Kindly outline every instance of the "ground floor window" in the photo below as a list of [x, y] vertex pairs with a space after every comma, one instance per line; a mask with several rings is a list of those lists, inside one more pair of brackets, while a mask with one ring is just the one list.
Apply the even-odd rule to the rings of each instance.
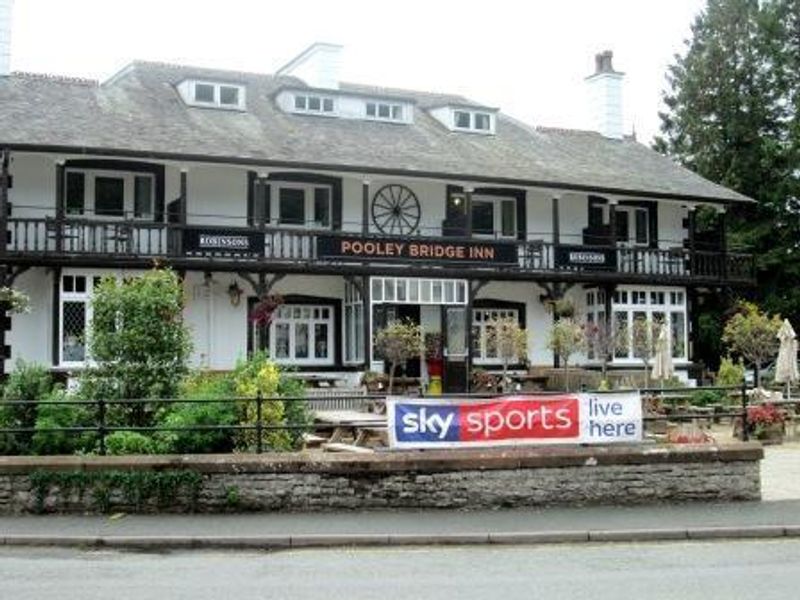
[[86, 342], [87, 334], [91, 321], [91, 299], [94, 287], [99, 284], [101, 277], [88, 274], [64, 273], [61, 277], [59, 285], [59, 364], [63, 366], [79, 366], [84, 365], [88, 357]]
[[325, 365], [334, 363], [333, 345], [334, 325], [334, 310], [333, 306], [319, 305], [285, 304], [278, 308], [270, 328], [270, 356], [279, 363], [302, 365]]
[[[647, 323], [646, 331], [652, 332], [657, 324], [666, 324], [670, 333], [672, 356], [678, 360], [688, 360], [688, 325], [686, 297], [685, 290], [672, 288], [651, 288], [626, 286], [617, 288], [611, 300], [611, 333], [614, 349], [613, 355], [615, 360], [622, 362], [641, 359], [641, 352], [634, 340], [635, 322]], [[586, 297], [587, 311], [586, 321], [601, 327], [606, 323], [605, 300], [600, 291], [589, 290]], [[590, 348], [588, 359], [598, 358]]]
[[501, 361], [497, 355], [497, 349], [487, 339], [487, 334], [493, 321], [500, 318], [513, 318], [519, 322], [519, 311], [516, 309], [502, 308], [475, 308], [472, 313], [472, 359], [474, 364], [495, 364]]
[[352, 364], [364, 362], [365, 331], [364, 312], [364, 306], [362, 294], [357, 286], [348, 282], [345, 286], [344, 319], [344, 354], [345, 362]]

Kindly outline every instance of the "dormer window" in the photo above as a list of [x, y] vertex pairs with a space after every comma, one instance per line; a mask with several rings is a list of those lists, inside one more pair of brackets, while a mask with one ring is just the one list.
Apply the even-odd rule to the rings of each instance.
[[186, 103], [195, 106], [239, 110], [245, 110], [245, 88], [241, 85], [203, 81], [184, 81], [177, 87]]
[[388, 103], [380, 102], [366, 102], [366, 117], [370, 119], [393, 121], [404, 121], [403, 105], [399, 104]]
[[474, 111], [460, 110], [454, 110], [454, 128], [458, 130], [463, 130], [487, 133], [491, 133], [493, 128], [492, 125], [492, 116], [490, 113]]
[[294, 108], [295, 112], [300, 112], [316, 114], [334, 114], [334, 98], [309, 94], [294, 94]]

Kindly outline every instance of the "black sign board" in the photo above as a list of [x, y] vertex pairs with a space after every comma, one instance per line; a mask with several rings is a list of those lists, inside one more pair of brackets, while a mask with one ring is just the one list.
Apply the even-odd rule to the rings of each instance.
[[376, 237], [363, 238], [354, 236], [319, 235], [317, 239], [317, 256], [321, 259], [359, 259], [365, 261], [389, 261], [415, 263], [420, 262], [430, 263], [497, 264], [518, 264], [518, 257], [516, 245], [512, 243], [488, 241], [442, 241], [425, 239]]
[[200, 255], [211, 254], [264, 255], [264, 233], [237, 230], [203, 228], [192, 228], [184, 231], [183, 245], [185, 253]]
[[617, 253], [615, 249], [611, 248], [602, 248], [574, 245], [559, 245], [555, 247], [555, 266], [558, 268], [575, 268], [583, 270], [616, 270], [617, 258]]

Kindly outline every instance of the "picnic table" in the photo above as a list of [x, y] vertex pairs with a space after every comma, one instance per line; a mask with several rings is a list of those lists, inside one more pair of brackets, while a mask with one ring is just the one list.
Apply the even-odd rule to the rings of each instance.
[[315, 412], [315, 421], [330, 427], [331, 434], [322, 445], [323, 449], [334, 451], [346, 451], [344, 440], [352, 439], [351, 447], [363, 450], [368, 442], [379, 441], [386, 443], [387, 427], [387, 419], [385, 415], [349, 410], [336, 410], [326, 411]]

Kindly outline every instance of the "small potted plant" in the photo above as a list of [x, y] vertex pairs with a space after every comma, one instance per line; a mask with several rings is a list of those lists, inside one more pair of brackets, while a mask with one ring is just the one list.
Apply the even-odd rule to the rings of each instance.
[[773, 404], [768, 403], [747, 407], [747, 419], [748, 433], [752, 436], [766, 444], [781, 444], [785, 433], [786, 416], [785, 412]]

